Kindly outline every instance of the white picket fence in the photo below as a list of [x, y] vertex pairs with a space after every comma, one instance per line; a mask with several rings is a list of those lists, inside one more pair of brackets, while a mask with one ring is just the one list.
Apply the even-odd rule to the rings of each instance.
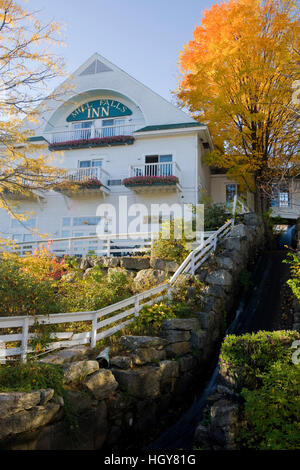
[[50, 252], [58, 256], [68, 255], [71, 256], [85, 256], [91, 254], [108, 257], [116, 255], [123, 255], [146, 252], [151, 250], [151, 246], [156, 234], [149, 232], [142, 233], [122, 234], [90, 235], [77, 237], [59, 238], [38, 240], [27, 242], [18, 242], [13, 251], [23, 257], [26, 254], [31, 254], [42, 246], [46, 246]]
[[[166, 283], [112, 305], [108, 306], [97, 311], [53, 314], [44, 316], [33, 316], [0, 317], [0, 330], [9, 329], [9, 334], [0, 335], [0, 363], [19, 357], [25, 362], [28, 353], [33, 352], [28, 342], [35, 336], [28, 330], [35, 324], [56, 325], [70, 323], [86, 322], [89, 326], [89, 331], [82, 333], [62, 332], [52, 334], [53, 342], [47, 346], [47, 352], [57, 349], [82, 344], [89, 344], [92, 348], [96, 347], [96, 342], [112, 335], [123, 328], [134, 320], [145, 305], [150, 305], [172, 295], [172, 290], [179, 276], [185, 273], [195, 274], [199, 268], [216, 249], [218, 242], [229, 236], [234, 222], [234, 218], [225, 224], [217, 231], [213, 233], [194, 250], [188, 256], [170, 280]], [[6, 347], [8, 343], [14, 343], [19, 341], [20, 347]], [[10, 331], [14, 329], [23, 329], [15, 334]]]

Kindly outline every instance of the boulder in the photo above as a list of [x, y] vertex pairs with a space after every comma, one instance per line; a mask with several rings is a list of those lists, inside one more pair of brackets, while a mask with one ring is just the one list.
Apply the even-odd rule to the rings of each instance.
[[132, 365], [132, 361], [131, 357], [127, 356], [114, 356], [116, 357], [112, 357], [110, 361], [110, 366], [112, 367], [116, 367], [122, 369], [129, 369]]
[[162, 325], [163, 330], [182, 330], [191, 331], [200, 327], [200, 323], [198, 319], [196, 318], [192, 318], [190, 319], [169, 319], [164, 321]]
[[87, 258], [83, 258], [81, 261], [80, 266], [80, 270], [81, 268], [84, 272], [85, 271], [93, 266], [90, 264], [90, 260]]
[[102, 369], [92, 375], [84, 382], [84, 386], [90, 391], [97, 400], [102, 400], [112, 395], [118, 387], [118, 384], [115, 379], [114, 376], [110, 370]]
[[77, 415], [79, 415], [83, 413], [88, 410], [92, 409], [94, 402], [92, 398], [86, 393], [84, 393], [78, 390], [68, 390], [68, 398], [71, 404], [73, 412]]
[[212, 450], [212, 446], [211, 439], [209, 433], [209, 429], [203, 425], [201, 424], [199, 425], [198, 425], [195, 432], [194, 439], [196, 444], [199, 445], [201, 450]]
[[177, 262], [173, 261], [169, 261], [167, 262], [167, 266], [166, 271], [167, 269], [168, 273], [172, 274], [176, 272], [179, 268], [180, 266]]
[[220, 255], [216, 257], [216, 261], [219, 267], [225, 270], [234, 271], [235, 267], [233, 260], [229, 257], [228, 257]]
[[211, 408], [211, 417], [209, 429], [211, 437], [215, 441], [220, 445], [226, 450], [236, 450], [237, 446], [235, 440], [237, 436], [239, 425], [239, 405], [228, 400], [222, 399], [213, 404]]
[[163, 259], [159, 258], [151, 258], [150, 260], [150, 264], [151, 268], [158, 270], [165, 271], [166, 271], [167, 263], [167, 261]]
[[183, 374], [195, 368], [197, 364], [197, 361], [195, 357], [191, 355], [187, 355], [182, 357], [178, 359], [178, 361], [180, 373], [184, 373]]
[[215, 312], [219, 312], [224, 310], [226, 304], [225, 300], [219, 297], [209, 296], [203, 296], [202, 302], [201, 303], [201, 307], [203, 311], [207, 311], [207, 312], [211, 311]]
[[47, 403], [53, 399], [54, 395], [54, 390], [52, 389], [43, 389], [40, 391], [41, 395], [41, 399], [39, 404], [43, 406], [47, 404]]
[[128, 270], [133, 270], [137, 271], [146, 270], [150, 268], [150, 259], [146, 257], [122, 257], [120, 261], [120, 266]]
[[163, 330], [163, 335], [166, 340], [170, 343], [183, 342], [189, 341], [191, 337], [191, 332], [187, 330], [172, 330], [166, 329], [168, 330]]
[[165, 339], [159, 337], [143, 336], [137, 336], [125, 335], [127, 336], [123, 336], [119, 339], [120, 343], [125, 349], [133, 351], [142, 348], [157, 348], [155, 349], [160, 350], [162, 349], [166, 346], [167, 342]]
[[161, 376], [161, 384], [168, 382], [170, 378], [171, 379], [178, 378], [179, 374], [179, 366], [177, 361], [173, 360], [165, 360], [160, 363], [159, 368], [160, 366]]
[[131, 395], [136, 398], [144, 399], [149, 398], [154, 398], [158, 396], [160, 392], [160, 383], [161, 371], [159, 367], [154, 367], [150, 366], [148, 367], [143, 367], [135, 370], [133, 369], [128, 370], [112, 369], [112, 372], [114, 375], [121, 388], [126, 391]]
[[101, 262], [104, 267], [111, 268], [120, 266], [120, 258], [118, 257], [109, 257], [105, 258], [101, 258]]
[[75, 361], [79, 361], [87, 357], [91, 352], [89, 347], [82, 345], [78, 345], [80, 346], [75, 346], [71, 348], [64, 349], [57, 352], [49, 355], [40, 360], [40, 362], [54, 364], [64, 364], [69, 363]]
[[152, 347], [148, 348], [143, 347], [135, 351], [135, 353], [131, 356], [132, 362], [135, 366], [140, 366], [163, 360], [166, 358], [166, 353], [164, 350], [160, 350]]
[[179, 343], [174, 343], [169, 345], [166, 347], [167, 357], [168, 358], [180, 357], [185, 355], [191, 352], [191, 344], [188, 342], [177, 342]]
[[34, 391], [26, 393], [16, 392], [0, 393], [0, 419], [4, 419], [11, 415], [34, 407], [40, 404], [41, 400], [41, 391]]
[[234, 237], [243, 238], [247, 238], [249, 230], [248, 229], [244, 224], [238, 224], [240, 225], [235, 225], [232, 229], [230, 237], [236, 238]]
[[134, 284], [137, 289], [141, 289], [147, 286], [162, 284], [165, 281], [166, 275], [165, 271], [159, 270], [148, 269], [144, 269], [140, 271], [139, 271], [134, 280]]
[[64, 384], [79, 382], [83, 380], [88, 376], [99, 370], [99, 363], [96, 361], [80, 361], [78, 362], [74, 362], [64, 367], [64, 375], [63, 380]]
[[209, 313], [203, 312], [201, 312], [196, 315], [198, 315], [201, 322], [201, 327], [205, 330], [210, 330], [215, 326], [216, 322], [216, 316], [214, 312], [207, 312]]
[[199, 350], [203, 350], [205, 349], [209, 338], [207, 332], [199, 329], [198, 331], [192, 331], [191, 336], [191, 341], [192, 347], [193, 347]]
[[239, 258], [241, 258], [241, 253], [243, 245], [243, 242], [241, 238], [233, 238], [231, 237], [225, 240], [225, 249], [236, 253], [236, 257]]
[[26, 432], [30, 432], [42, 427], [51, 422], [60, 410], [60, 406], [54, 403], [50, 403], [45, 406], [36, 406], [28, 410], [19, 412], [11, 415], [3, 419], [1, 415], [0, 424], [0, 441]]
[[150, 265], [152, 269], [166, 271], [170, 274], [172, 274], [176, 272], [180, 266], [177, 262], [173, 261], [169, 261], [159, 258], [154, 258], [154, 257], [150, 259]]
[[232, 286], [233, 280], [232, 276], [229, 272], [222, 269], [219, 270], [211, 273], [207, 276], [206, 281], [209, 284], [220, 286], [223, 286], [228, 288]]

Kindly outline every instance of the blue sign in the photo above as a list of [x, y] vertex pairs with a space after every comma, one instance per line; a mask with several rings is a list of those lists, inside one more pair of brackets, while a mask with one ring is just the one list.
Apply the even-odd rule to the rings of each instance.
[[118, 117], [127, 116], [132, 115], [132, 111], [128, 107], [121, 103], [117, 101], [110, 99], [97, 99], [99, 100], [92, 101], [82, 105], [75, 109], [67, 118], [67, 122], [73, 122], [85, 120], [100, 119]]

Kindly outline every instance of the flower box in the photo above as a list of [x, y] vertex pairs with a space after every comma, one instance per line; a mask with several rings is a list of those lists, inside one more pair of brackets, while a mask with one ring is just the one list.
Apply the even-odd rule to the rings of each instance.
[[64, 150], [82, 148], [107, 146], [120, 145], [129, 145], [133, 144], [134, 140], [135, 140], [133, 136], [115, 136], [111, 137], [96, 138], [86, 139], [82, 139], [55, 143], [49, 144], [49, 150], [53, 151], [60, 150]]
[[95, 178], [90, 178], [90, 179], [83, 181], [65, 181], [56, 185], [55, 186], [54, 190], [60, 192], [68, 191], [69, 192], [75, 192], [88, 189], [97, 189], [103, 186], [103, 185], [100, 180], [99, 180]]
[[171, 175], [167, 176], [139, 176], [127, 178], [122, 181], [122, 184], [128, 187], [144, 186], [169, 185], [167, 186], [175, 185], [179, 183], [179, 181], [178, 177]]

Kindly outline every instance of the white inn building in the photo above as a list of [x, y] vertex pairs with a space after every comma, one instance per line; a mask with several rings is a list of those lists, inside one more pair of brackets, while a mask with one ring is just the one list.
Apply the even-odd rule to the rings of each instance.
[[[216, 174], [202, 162], [205, 151], [212, 148], [212, 141], [208, 128], [196, 121], [98, 54], [95, 54], [76, 71], [70, 80], [70, 89], [60, 101], [49, 102], [40, 122], [33, 130], [35, 135], [31, 140], [41, 143], [45, 142], [54, 159], [51, 164], [66, 170], [65, 181], [71, 185], [60, 182], [55, 190], [36, 193], [32, 198], [15, 201], [17, 212], [32, 211], [33, 215], [24, 225], [13, 219], [3, 209], [0, 214], [1, 232], [19, 242], [30, 242], [39, 237], [30, 231], [33, 227], [40, 233], [48, 234], [51, 239], [96, 235], [96, 228], [100, 219], [99, 204], [113, 204], [118, 212], [119, 196], [127, 196], [127, 204], [141, 203], [150, 208], [151, 204], [173, 204], [198, 203], [205, 192], [217, 203], [231, 203], [238, 190], [237, 185], [222, 174]], [[299, 217], [299, 205], [293, 208], [288, 189], [284, 189], [273, 204], [291, 218]], [[247, 205], [251, 207], [253, 199], [248, 195]], [[107, 220], [107, 232], [111, 231]], [[154, 222], [148, 219], [145, 223]]]

